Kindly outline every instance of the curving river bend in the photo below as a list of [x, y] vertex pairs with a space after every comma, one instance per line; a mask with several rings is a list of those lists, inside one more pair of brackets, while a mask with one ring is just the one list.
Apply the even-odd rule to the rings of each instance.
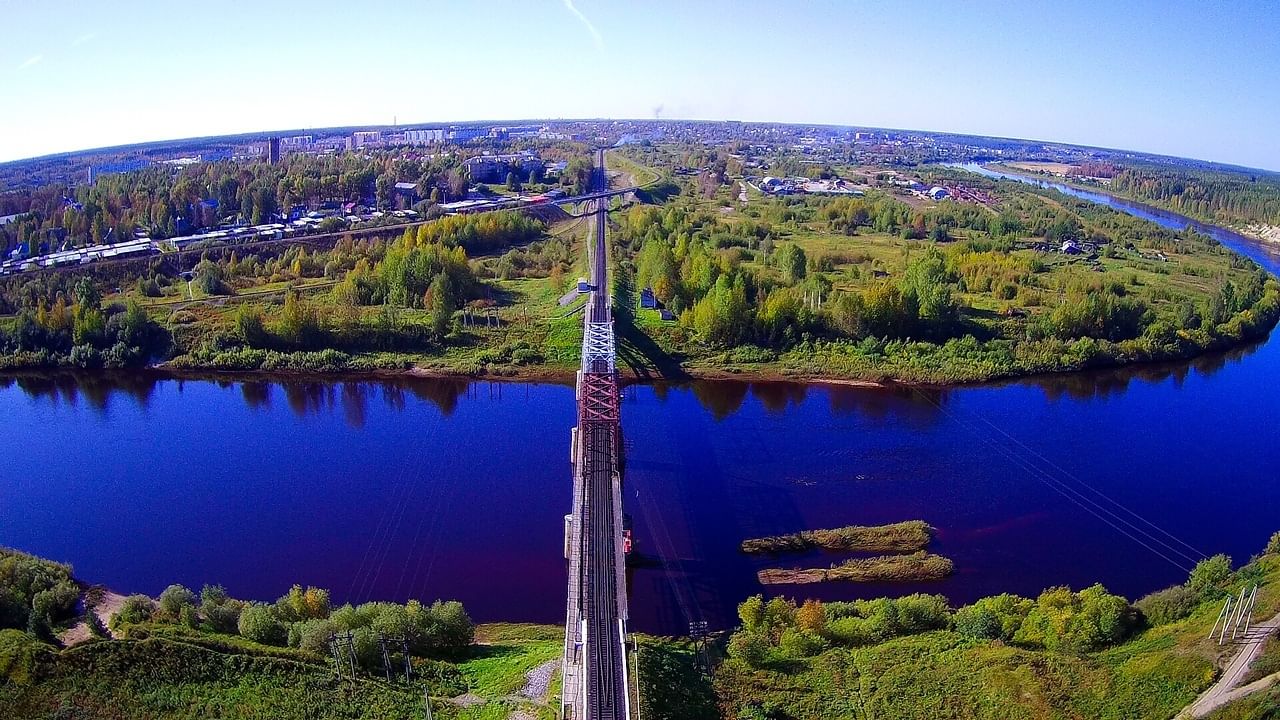
[[[627, 387], [623, 412], [628, 461], [624, 504], [634, 520], [640, 563], [630, 571], [633, 628], [675, 634], [699, 618], [718, 628], [734, 624], [736, 602], [760, 590], [754, 571], [773, 562], [746, 558], [736, 551], [742, 538], [807, 528], [924, 519], [940, 529], [934, 550], [955, 560], [958, 572], [946, 581], [919, 585], [778, 587], [788, 595], [846, 598], [923, 590], [946, 593], [956, 604], [1001, 591], [1034, 594], [1048, 585], [1100, 583], [1132, 597], [1181, 580], [1195, 557], [1220, 551], [1245, 559], [1280, 527], [1280, 338], [1263, 343], [1194, 361], [945, 390], [876, 389], [772, 383], [711, 382]], [[141, 373], [77, 378], [69, 375], [1, 378], [0, 543], [72, 563], [80, 576], [124, 592], [157, 593], [170, 583], [221, 582], [235, 596], [273, 600], [295, 582], [329, 587], [337, 600], [461, 598], [477, 620], [562, 622], [565, 580], [561, 518], [569, 508], [568, 441], [575, 408], [571, 386], [413, 379], [357, 382], [180, 380]], [[1277, 273], [1278, 253], [1225, 230], [1207, 231]], [[1192, 221], [1111, 198], [1108, 205], [1164, 223]], [[838, 558], [814, 554], [781, 564], [822, 564]]]

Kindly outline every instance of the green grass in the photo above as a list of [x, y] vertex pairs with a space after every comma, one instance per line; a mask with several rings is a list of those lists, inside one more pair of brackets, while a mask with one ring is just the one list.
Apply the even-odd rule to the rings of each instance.
[[38, 682], [0, 684], [0, 708], [5, 708], [9, 717], [26, 719], [74, 717], [131, 719], [216, 717], [231, 720], [255, 720], [275, 717], [366, 719], [397, 718], [407, 720], [425, 717], [421, 697], [422, 687], [392, 685], [377, 680], [337, 681], [327, 665], [224, 652], [157, 637], [139, 641], [101, 641], [78, 646], [51, 657], [37, 669]]
[[832, 551], [865, 552], [912, 552], [925, 549], [933, 537], [933, 529], [925, 522], [917, 520], [878, 526], [850, 526], [828, 530], [808, 530], [786, 535], [744, 540], [741, 544], [741, 552], [754, 553], [801, 552], [816, 548]]
[[[1212, 595], [1184, 620], [1146, 630], [1114, 647], [1099, 652], [1077, 654], [1043, 651], [969, 639], [955, 632], [944, 630], [903, 637], [863, 647], [829, 649], [811, 658], [788, 661], [784, 665], [755, 669], [734, 658], [717, 668], [715, 686], [720, 705], [733, 717], [783, 717], [798, 720], [933, 718], [983, 720], [1075, 718], [1110, 720], [1170, 719], [1211, 684], [1232, 650], [1206, 638], [1222, 604]], [[1259, 582], [1257, 618], [1267, 618], [1280, 610], [1280, 555], [1267, 554], [1237, 573], [1227, 589]], [[1280, 706], [1280, 692], [1273, 690], [1213, 716], [1219, 720], [1272, 717]]]
[[1265, 640], [1263, 648], [1251, 665], [1248, 673], [1242, 680], [1240, 684], [1244, 685], [1280, 671], [1280, 636], [1274, 633]]
[[526, 674], [541, 664], [557, 659], [563, 652], [563, 629], [560, 639], [523, 642], [507, 642], [500, 644], [477, 646], [473, 656], [460, 664], [459, 668], [465, 677], [472, 692], [486, 698], [497, 699], [517, 694], [526, 685]]
[[865, 558], [851, 558], [829, 568], [779, 569], [763, 569], [758, 572], [758, 579], [763, 584], [802, 584], [839, 581], [854, 582], [897, 582], [942, 579], [954, 571], [954, 562], [944, 557], [920, 551], [905, 555], [890, 555]]
[[661, 178], [660, 174], [656, 171], [616, 152], [610, 152], [605, 155], [606, 169], [618, 171], [631, 175], [635, 186], [640, 187], [647, 187]]
[[1227, 705], [1206, 716], [1206, 720], [1273, 720], [1280, 717], [1280, 685], [1274, 685], [1265, 691], [1241, 699]]
[[[415, 680], [414, 684], [387, 683], [375, 677], [338, 681], [327, 662], [296, 650], [264, 646], [237, 637], [205, 633], [174, 626], [137, 626], [128, 640], [96, 641], [60, 651], [16, 630], [0, 630], [0, 717], [19, 719], [79, 717], [130, 720], [221, 718], [244, 720], [267, 718], [424, 719], [423, 691], [432, 694], [434, 715], [439, 718], [506, 718], [516, 709], [550, 720], [558, 709], [558, 684], [553, 682], [544, 702], [515, 697], [525, 685], [526, 672], [561, 655], [563, 631], [561, 627], [498, 623], [477, 628], [478, 639], [498, 644], [473, 646], [476, 654], [456, 665], [435, 662], [434, 681]], [[464, 709], [447, 700], [465, 691], [477, 695], [486, 702]]]

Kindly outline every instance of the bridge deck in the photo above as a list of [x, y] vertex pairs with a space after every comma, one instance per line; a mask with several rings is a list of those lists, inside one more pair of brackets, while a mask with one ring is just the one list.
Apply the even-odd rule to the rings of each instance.
[[[605, 253], [605, 215], [607, 199], [597, 200], [595, 238], [591, 253], [591, 280], [594, 288], [585, 314], [582, 364], [578, 386], [578, 423], [574, 437], [575, 494], [570, 539], [569, 607], [566, 616], [564, 714], [576, 720], [627, 720], [630, 712], [625, 644], [626, 600], [623, 568], [621, 500], [619, 400]], [[596, 180], [597, 192], [604, 190], [603, 155], [601, 151]]]

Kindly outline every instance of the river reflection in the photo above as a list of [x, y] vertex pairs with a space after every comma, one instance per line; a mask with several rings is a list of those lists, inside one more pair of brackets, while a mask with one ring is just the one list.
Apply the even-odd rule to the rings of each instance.
[[[939, 528], [934, 550], [956, 561], [956, 575], [934, 584], [773, 587], [782, 594], [842, 599], [919, 591], [946, 593], [954, 604], [1005, 591], [1032, 595], [1049, 586], [1099, 583], [1130, 598], [1183, 580], [1194, 557], [1155, 551], [1061, 490], [1069, 486], [1122, 514], [1131, 513], [1202, 555], [1223, 552], [1246, 559], [1279, 527], [1280, 394], [1271, 390], [1280, 371], [1280, 341], [1274, 336], [1262, 343], [1181, 363], [1152, 364], [949, 389], [723, 381], [627, 386], [623, 406], [626, 476], [624, 508], [634, 521], [637, 563], [628, 573], [632, 627], [645, 632], [682, 633], [697, 619], [722, 629], [736, 623], [735, 604], [761, 590], [755, 572], [767, 565], [821, 565], [838, 558], [820, 555], [780, 559], [748, 558], [737, 550], [742, 539], [813, 528], [922, 519]], [[235, 596], [270, 600], [298, 582], [330, 588], [336, 601], [458, 598], [478, 620], [562, 622], [564, 609], [563, 517], [570, 507], [569, 429], [575, 421], [573, 386], [445, 379], [173, 379], [154, 372], [0, 376], [0, 419], [8, 437], [0, 470], [0, 543], [72, 563], [81, 577], [122, 591], [157, 594], [169, 584], [223, 583]], [[1278, 255], [1226, 230], [1209, 231], [1275, 273]]]
[[[624, 391], [625, 505], [636, 531], [637, 565], [629, 572], [636, 629], [677, 633], [699, 617], [721, 628], [733, 621], [735, 603], [761, 589], [754, 574], [764, 563], [830, 563], [821, 555], [775, 561], [744, 557], [736, 549], [744, 538], [810, 528], [923, 519], [940, 528], [936, 550], [957, 561], [956, 576], [930, 585], [782, 588], [785, 592], [839, 598], [923, 590], [946, 593], [956, 602], [1003, 590], [1033, 594], [1047, 585], [1104, 583], [1131, 596], [1177, 580], [1184, 570], [1163, 564], [1045, 485], [1028, 463], [1060, 468], [1207, 552], [1250, 553], [1280, 524], [1268, 509], [1280, 501], [1280, 448], [1272, 422], [1280, 397], [1254, 391], [1279, 364], [1275, 342], [1179, 364], [1143, 366], [951, 389], [728, 381], [626, 386]], [[331, 588], [337, 600], [457, 597], [481, 620], [560, 621], [563, 610], [562, 522], [570, 504], [568, 445], [575, 412], [572, 386], [444, 379], [178, 379], [144, 373], [24, 375], [0, 378], [0, 417], [25, 440], [0, 468], [0, 542], [71, 562], [89, 579], [129, 592], [157, 593], [170, 583], [222, 582], [242, 597], [272, 599], [297, 581]], [[1232, 499], [1243, 492], [1255, 501], [1244, 506]]]
[[[431, 404], [448, 418], [465, 397], [501, 400], [504, 395], [528, 394], [531, 384], [506, 381], [480, 381], [461, 378], [403, 378], [330, 380], [322, 378], [218, 378], [210, 380], [175, 378], [151, 370], [88, 373], [60, 372], [0, 376], [0, 390], [16, 386], [25, 396], [46, 402], [51, 406], [86, 407], [103, 414], [122, 399], [145, 410], [160, 383], [175, 383], [179, 393], [189, 383], [212, 384], [222, 389], [236, 390], [249, 410], [268, 412], [281, 402], [297, 417], [340, 412], [350, 428], [364, 428], [370, 403], [381, 403], [391, 410], [403, 413], [410, 399]], [[783, 414], [803, 405], [817, 391], [836, 415], [855, 413], [872, 418], [910, 417], [923, 424], [931, 422], [956, 388], [893, 386], [879, 388], [837, 383], [802, 383], [786, 381], [709, 380], [624, 387], [624, 397], [633, 397], [640, 386], [662, 403], [674, 388], [688, 390], [710, 416], [720, 422], [738, 413], [750, 398], [770, 413]], [[1207, 378], [1256, 353], [1265, 343], [1208, 354], [1188, 361], [1144, 364], [995, 382], [991, 387], [1019, 384], [1038, 387], [1047, 398], [1096, 399], [1121, 397], [1134, 382], [1157, 384], [1171, 381], [1178, 388], [1192, 372]]]

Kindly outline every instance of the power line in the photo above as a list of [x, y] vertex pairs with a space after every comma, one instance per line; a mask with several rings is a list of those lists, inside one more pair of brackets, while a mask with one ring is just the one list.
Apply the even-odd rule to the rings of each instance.
[[[981, 439], [1007, 460], [1023, 469], [1068, 500], [1118, 532], [1184, 572], [1188, 572], [1189, 568], [1181, 562], [1177, 561], [1105, 517], [1099, 511], [1106, 513], [1154, 543], [1159, 544], [1188, 559], [1194, 564], [1196, 559], [1174, 550], [1165, 543], [1127, 522], [1058, 480], [1030, 461], [1019, 456], [1008, 448], [985, 435], [977, 428], [919, 391], [914, 391], [933, 405], [941, 412]], [[1088, 506], [1098, 507], [1098, 511]]]
[[1194, 553], [1194, 559], [1204, 558], [1208, 555], [1169, 532], [1077, 477], [1051, 460], [992, 423], [984, 417], [975, 415], [980, 420], [1005, 437], [1065, 476], [1116, 506]]

